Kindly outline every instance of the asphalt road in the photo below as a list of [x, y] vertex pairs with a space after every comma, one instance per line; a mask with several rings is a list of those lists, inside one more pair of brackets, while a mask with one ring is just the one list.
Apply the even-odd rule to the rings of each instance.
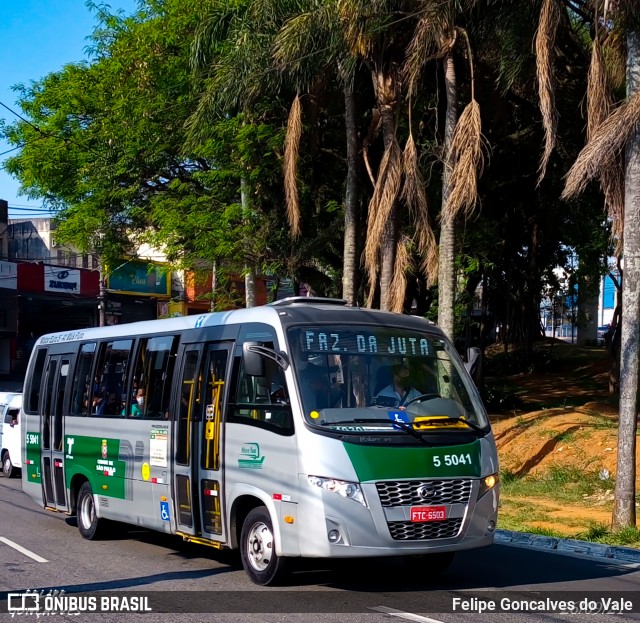
[[[606, 605], [610, 611], [632, 600], [634, 611], [616, 615], [615, 621], [640, 621], [640, 566], [501, 545], [459, 554], [448, 572], [436, 581], [427, 579], [398, 559], [372, 559], [361, 561], [306, 561], [296, 563], [288, 586], [273, 588], [256, 587], [248, 580], [236, 557], [157, 533], [125, 527], [111, 540], [90, 542], [80, 538], [74, 518], [42, 510], [22, 493], [20, 480], [0, 478], [0, 614], [0, 620], [11, 620], [7, 613], [8, 593], [31, 592], [61, 609], [70, 606], [59, 618], [76, 621], [208, 621], [327, 623], [337, 621], [377, 623], [406, 620], [444, 623], [497, 621], [525, 623], [585, 620], [585, 614], [579, 611], [584, 598], [598, 611], [590, 614], [587, 621], [611, 621], [611, 614], [601, 613]], [[112, 609], [102, 613], [102, 597], [118, 597], [117, 606], [131, 608], [123, 614]], [[541, 601], [555, 612], [536, 612]], [[137, 606], [151, 608], [143, 614], [130, 611]], [[574, 601], [573, 613], [559, 601]], [[70, 601], [82, 597], [95, 599], [93, 611], [91, 601]], [[31, 620], [26, 613], [12, 618]], [[75, 605], [81, 614], [69, 614]]]

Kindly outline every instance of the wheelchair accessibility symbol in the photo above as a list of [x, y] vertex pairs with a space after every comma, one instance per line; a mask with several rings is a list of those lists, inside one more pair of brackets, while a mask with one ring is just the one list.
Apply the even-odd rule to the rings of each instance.
[[169, 521], [170, 519], [169, 505], [168, 502], [160, 502], [160, 509], [161, 519], [164, 521]]

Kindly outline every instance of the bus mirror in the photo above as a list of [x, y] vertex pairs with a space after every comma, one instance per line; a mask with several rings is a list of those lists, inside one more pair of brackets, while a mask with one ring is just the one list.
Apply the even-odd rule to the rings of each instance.
[[264, 347], [257, 343], [245, 343], [243, 346], [243, 352], [244, 368], [245, 374], [252, 376], [263, 377], [265, 372], [264, 369], [264, 362], [262, 354], [260, 352]]
[[248, 342], [243, 344], [243, 352], [244, 370], [247, 375], [261, 377], [265, 375], [264, 364], [263, 358], [265, 357], [275, 361], [285, 371], [289, 366], [289, 359], [285, 352], [277, 352], [270, 348], [268, 348], [257, 342]]

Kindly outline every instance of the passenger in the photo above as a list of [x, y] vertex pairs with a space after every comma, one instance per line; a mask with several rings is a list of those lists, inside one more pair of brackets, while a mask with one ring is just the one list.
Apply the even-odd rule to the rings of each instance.
[[[130, 417], [141, 417], [144, 415], [145, 393], [144, 388], [139, 388], [136, 393], [135, 401], [132, 403]], [[121, 415], [125, 415], [124, 409]]]

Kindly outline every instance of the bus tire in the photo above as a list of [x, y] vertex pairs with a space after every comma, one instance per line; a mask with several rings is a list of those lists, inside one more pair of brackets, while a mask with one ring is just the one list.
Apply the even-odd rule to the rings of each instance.
[[17, 470], [13, 465], [8, 451], [2, 456], [2, 469], [3, 475], [7, 478], [11, 478], [15, 475]]
[[453, 562], [455, 556], [455, 552], [440, 552], [436, 553], [411, 556], [404, 556], [405, 563], [417, 577], [421, 577], [424, 579], [435, 579], [444, 574]]
[[85, 539], [94, 540], [101, 538], [105, 532], [106, 520], [97, 517], [95, 501], [90, 483], [88, 481], [83, 483], [78, 493], [77, 508], [77, 525], [80, 533]]
[[249, 512], [242, 526], [240, 542], [241, 557], [243, 566], [250, 579], [256, 584], [264, 586], [276, 584], [285, 575], [285, 560], [276, 554], [274, 533], [271, 519], [267, 509], [263, 506], [253, 509]]

